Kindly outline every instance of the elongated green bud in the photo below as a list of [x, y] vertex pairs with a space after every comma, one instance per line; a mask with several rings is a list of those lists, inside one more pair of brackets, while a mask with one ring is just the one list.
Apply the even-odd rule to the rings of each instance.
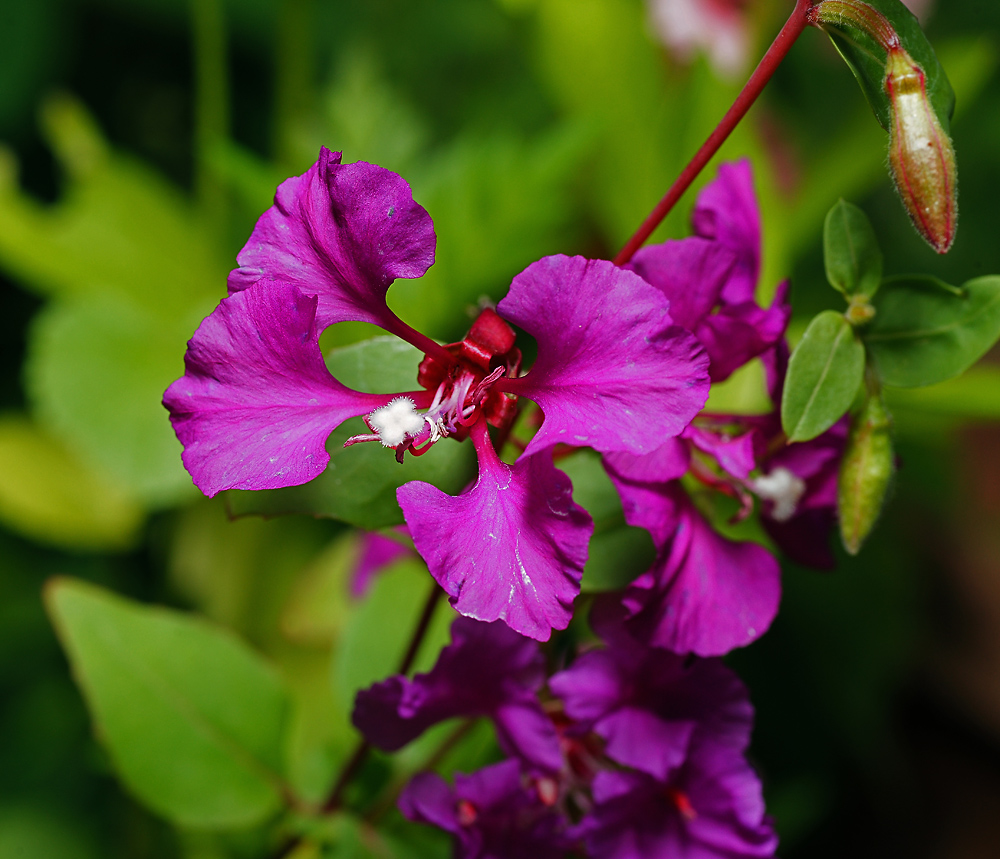
[[894, 455], [891, 434], [891, 418], [884, 405], [880, 393], [871, 393], [861, 411], [852, 420], [838, 481], [838, 509], [841, 534], [844, 546], [850, 554], [855, 555], [872, 529], [882, 509], [894, 471]]
[[916, 229], [939, 254], [947, 252], [954, 240], [957, 222], [957, 172], [953, 146], [928, 98], [925, 72], [900, 45], [888, 50], [885, 85], [891, 108], [889, 162], [897, 191]]

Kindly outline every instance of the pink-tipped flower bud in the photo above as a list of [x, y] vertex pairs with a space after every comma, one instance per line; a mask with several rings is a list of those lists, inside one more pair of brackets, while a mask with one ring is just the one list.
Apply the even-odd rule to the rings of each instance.
[[957, 220], [957, 173], [953, 147], [928, 97], [925, 72], [900, 45], [889, 48], [886, 65], [885, 89], [891, 105], [889, 161], [897, 191], [916, 229], [938, 253], [942, 254], [948, 251], [954, 239]]

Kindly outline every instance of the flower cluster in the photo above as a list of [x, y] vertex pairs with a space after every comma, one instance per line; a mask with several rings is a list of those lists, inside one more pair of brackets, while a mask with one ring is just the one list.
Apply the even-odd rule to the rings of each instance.
[[644, 647], [626, 635], [619, 634], [604, 647], [583, 652], [569, 668], [552, 675], [545, 686], [545, 660], [537, 643], [514, 634], [504, 626], [457, 618], [452, 627], [452, 640], [430, 672], [408, 679], [398, 675], [359, 693], [353, 721], [370, 742], [386, 750], [398, 749], [430, 726], [450, 717], [491, 717], [508, 759], [467, 776], [456, 775], [454, 788], [431, 772], [415, 776], [400, 798], [400, 808], [409, 818], [438, 826], [454, 834], [460, 859], [560, 857], [576, 847], [595, 859], [638, 859], [648, 857], [772, 857], [777, 841], [771, 822], [765, 815], [759, 780], [745, 758], [754, 715], [742, 683], [717, 659], [685, 659], [666, 650]]
[[[713, 497], [727, 497], [738, 521], [757, 509], [771, 539], [799, 562], [828, 566], [827, 538], [835, 514], [836, 474], [846, 432], [840, 424], [810, 443], [787, 445], [777, 413], [747, 416], [703, 412], [710, 387], [756, 358], [764, 362], [771, 401], [779, 403], [787, 362], [788, 285], [780, 285], [769, 308], [757, 304], [761, 229], [748, 163], [726, 164], [697, 200], [691, 237], [643, 248], [626, 267], [580, 257], [548, 256], [519, 273], [496, 307], [483, 307], [463, 340], [443, 345], [412, 329], [388, 308], [386, 293], [394, 279], [420, 277], [434, 260], [435, 237], [430, 219], [400, 177], [373, 164], [346, 164], [325, 148], [311, 170], [283, 183], [240, 254], [225, 298], [189, 341], [185, 375], [169, 387], [164, 398], [195, 484], [210, 496], [227, 489], [268, 489], [302, 484], [328, 465], [327, 437], [346, 418], [363, 417], [368, 430], [347, 440], [390, 447], [399, 463], [446, 440], [472, 442], [478, 457], [478, 478], [456, 497], [416, 480], [396, 492], [414, 546], [460, 616], [432, 672], [412, 678], [394, 676], [357, 695], [353, 722], [374, 746], [395, 751], [445, 719], [487, 717], [508, 760], [448, 783], [431, 773], [417, 775], [400, 798], [405, 815], [452, 832], [462, 857], [560, 856], [573, 849], [594, 857], [764, 857], [773, 855], [777, 839], [764, 813], [759, 780], [745, 759], [753, 717], [745, 688], [716, 658], [761, 636], [775, 616], [780, 598], [780, 566], [767, 547], [722, 536], [705, 513]], [[589, 622], [601, 641], [551, 673], [539, 643], [570, 623], [593, 526], [556, 461], [585, 446], [600, 452], [629, 524], [647, 529], [657, 550], [653, 566], [623, 590], [597, 598]], [[413, 390], [375, 395], [349, 388], [330, 375], [319, 348], [320, 332], [349, 319], [372, 323], [421, 349]], [[369, 536], [355, 586], [361, 592], [376, 569], [405, 550], [375, 535]], [[519, 456], [500, 458], [525, 399], [537, 406]], [[515, 327], [535, 338], [538, 354], [526, 370]]]

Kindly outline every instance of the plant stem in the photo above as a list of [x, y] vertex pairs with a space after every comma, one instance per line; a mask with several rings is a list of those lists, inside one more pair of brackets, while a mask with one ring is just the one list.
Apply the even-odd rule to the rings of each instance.
[[226, 205], [225, 190], [215, 175], [211, 162], [215, 147], [228, 136], [229, 122], [229, 108], [225, 19], [221, 0], [192, 0], [190, 5], [193, 43], [195, 91], [194, 126], [195, 187], [198, 198], [209, 226], [219, 232], [223, 231]]
[[288, 169], [298, 171], [301, 166], [297, 157], [297, 140], [313, 106], [314, 98], [313, 78], [315, 46], [315, 0], [282, 0], [279, 6], [275, 64], [275, 101], [273, 135], [273, 149], [275, 160]]
[[614, 263], [619, 266], [627, 263], [664, 219], [749, 110], [795, 42], [809, 23], [808, 11], [818, 0], [796, 0], [795, 8], [733, 104], [715, 129], [681, 173], [669, 190], [615, 258]]
[[[397, 672], [404, 675], [408, 673], [418, 653], [432, 619], [443, 590], [434, 582]], [[361, 740], [341, 772], [328, 798], [321, 808], [321, 813], [328, 814], [336, 810], [341, 805], [343, 792], [363, 764], [371, 747], [367, 740]]]

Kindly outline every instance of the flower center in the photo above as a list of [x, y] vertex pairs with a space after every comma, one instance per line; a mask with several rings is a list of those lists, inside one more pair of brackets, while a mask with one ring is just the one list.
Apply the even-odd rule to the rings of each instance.
[[751, 488], [762, 499], [771, 501], [774, 505], [771, 514], [772, 518], [778, 522], [786, 522], [795, 515], [799, 503], [806, 488], [805, 482], [791, 471], [783, 467], [778, 467], [750, 482]]
[[509, 428], [517, 411], [516, 396], [493, 389], [494, 383], [502, 377], [515, 378], [520, 370], [521, 354], [515, 345], [515, 333], [492, 308], [483, 308], [464, 340], [443, 347], [454, 359], [446, 364], [436, 355], [426, 354], [418, 367], [418, 384], [435, 395], [425, 414], [417, 413], [414, 401], [406, 396], [400, 396], [366, 416], [365, 421], [372, 433], [349, 438], [345, 445], [366, 441], [377, 441], [396, 450], [396, 459], [401, 463], [406, 450], [419, 457], [441, 438], [453, 437], [460, 441], [468, 436], [470, 426], [483, 415], [489, 424], [502, 430]]

